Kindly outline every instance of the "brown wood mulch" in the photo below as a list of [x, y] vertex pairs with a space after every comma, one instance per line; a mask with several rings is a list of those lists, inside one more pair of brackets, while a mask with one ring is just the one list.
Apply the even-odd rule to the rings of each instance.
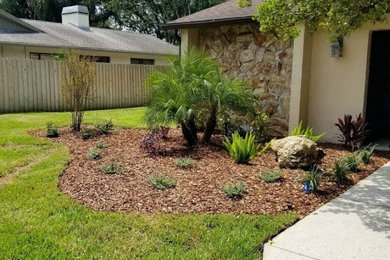
[[[275, 183], [266, 183], [258, 177], [263, 169], [272, 170], [279, 170], [273, 152], [269, 151], [264, 155], [253, 160], [250, 165], [236, 165], [221, 145], [222, 137], [213, 137], [214, 145], [202, 145], [192, 150], [185, 147], [178, 129], [171, 130], [167, 140], [163, 141], [161, 145], [166, 155], [150, 155], [139, 147], [141, 139], [148, 133], [144, 129], [117, 129], [115, 134], [96, 137], [84, 142], [79, 136], [67, 129], [60, 129], [60, 138], [50, 139], [70, 147], [71, 159], [68, 166], [59, 179], [59, 189], [73, 200], [77, 202], [99, 211], [133, 212], [156, 213], [203, 213], [210, 214], [217, 213], [276, 214], [282, 212], [295, 211], [302, 217], [312, 212], [328, 201], [336, 197], [386, 163], [390, 158], [388, 153], [376, 153], [370, 165], [361, 165], [359, 173], [351, 174], [348, 183], [338, 184], [333, 181], [330, 173], [335, 159], [338, 159], [351, 153], [339, 145], [325, 144], [321, 145], [327, 154], [318, 167], [327, 173], [323, 177], [319, 193], [307, 195], [304, 191], [302, 183], [297, 181], [297, 177], [305, 171], [298, 169], [282, 169], [283, 179]], [[147, 181], [150, 176], [158, 173], [170, 175], [176, 179], [178, 185], [174, 188], [165, 190], [157, 190]], [[234, 183], [243, 180], [247, 185], [247, 193], [239, 200], [231, 199], [226, 196], [222, 189], [223, 185]], [[88, 160], [87, 153], [96, 148], [97, 140], [101, 140], [108, 146], [102, 150], [102, 158], [96, 161]], [[116, 175], [108, 175], [101, 172], [100, 167], [109, 164], [113, 160], [122, 167], [121, 173]], [[189, 157], [197, 161], [192, 168], [186, 169], [179, 168], [173, 161], [181, 157]], [[45, 131], [37, 131], [32, 134], [42, 137], [46, 136]]]

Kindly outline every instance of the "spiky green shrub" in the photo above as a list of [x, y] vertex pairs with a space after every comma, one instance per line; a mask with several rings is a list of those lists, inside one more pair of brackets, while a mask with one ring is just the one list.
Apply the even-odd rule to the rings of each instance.
[[87, 157], [89, 158], [87, 159], [93, 160], [97, 160], [101, 158], [101, 152], [98, 150], [94, 150], [90, 151]]
[[161, 174], [157, 174], [152, 176], [149, 178], [149, 183], [157, 189], [162, 190], [175, 187], [176, 185], [176, 181], [173, 177]]
[[303, 122], [301, 121], [297, 127], [292, 130], [291, 135], [292, 136], [304, 136], [314, 142], [318, 142], [321, 139], [327, 134], [325, 133], [323, 133], [319, 135], [314, 136], [314, 131], [312, 127], [307, 127], [306, 130], [303, 126]]
[[227, 197], [232, 198], [241, 198], [246, 191], [247, 187], [246, 183], [242, 182], [236, 182], [238, 183], [223, 186], [223, 190]]
[[87, 140], [91, 138], [95, 135], [95, 131], [93, 129], [89, 128], [83, 128], [81, 129], [81, 133], [80, 135], [83, 140]]
[[348, 167], [351, 172], [357, 172], [359, 171], [358, 166], [360, 165], [360, 161], [359, 158], [356, 157], [358, 156], [352, 155], [345, 158], [345, 163], [346, 163]]
[[176, 165], [182, 168], [188, 168], [192, 167], [195, 163], [195, 160], [194, 160], [190, 158], [179, 158], [174, 161]]
[[355, 152], [356, 156], [358, 156], [363, 163], [365, 164], [369, 164], [374, 153], [374, 151], [376, 147], [375, 145], [370, 145]]
[[282, 175], [280, 171], [271, 171], [263, 170], [263, 171], [260, 177], [261, 177], [261, 179], [268, 183], [271, 183], [279, 181], [282, 177]]
[[241, 137], [238, 132], [235, 132], [232, 136], [233, 142], [232, 140], [232, 144], [227, 138], [224, 142], [224, 144], [230, 155], [235, 161], [236, 163], [241, 164], [246, 164], [256, 156], [259, 152], [259, 147], [255, 142], [255, 137], [252, 133], [246, 134], [245, 138]]
[[47, 124], [47, 132], [46, 136], [50, 138], [55, 138], [59, 136], [58, 131], [58, 130], [57, 126], [50, 122], [48, 123]]
[[119, 174], [121, 171], [121, 167], [113, 162], [112, 160], [110, 163], [110, 164], [103, 166], [100, 168], [103, 173], [108, 174]]
[[346, 180], [347, 179], [347, 175], [351, 172], [347, 163], [344, 159], [339, 159], [341, 160], [335, 160], [334, 165], [334, 177], [337, 182], [341, 182]]
[[108, 119], [110, 120], [100, 121], [95, 122], [95, 126], [99, 134], [110, 134], [112, 133], [113, 125], [112, 119]]
[[99, 140], [96, 145], [96, 147], [100, 149], [104, 149], [106, 146], [106, 144], [101, 140]]

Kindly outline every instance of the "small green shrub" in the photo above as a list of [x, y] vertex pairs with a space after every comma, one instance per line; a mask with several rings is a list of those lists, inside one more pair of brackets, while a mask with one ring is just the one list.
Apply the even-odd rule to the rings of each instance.
[[227, 197], [232, 198], [241, 198], [246, 191], [247, 187], [247, 185], [243, 182], [236, 182], [238, 183], [223, 186], [223, 190]]
[[97, 121], [95, 124], [95, 126], [99, 134], [111, 134], [112, 132], [113, 126], [112, 119], [108, 119], [110, 120], [101, 121]]
[[59, 136], [58, 131], [58, 130], [57, 126], [50, 122], [48, 123], [47, 124], [47, 132], [46, 136], [50, 138], [55, 138]]
[[348, 167], [351, 172], [357, 172], [359, 171], [358, 167], [360, 164], [360, 160], [354, 155], [350, 156], [349, 156], [345, 158], [345, 161]]
[[268, 183], [271, 183], [279, 181], [282, 177], [282, 175], [280, 171], [271, 171], [263, 170], [263, 171], [260, 177], [261, 177], [261, 179]]
[[306, 185], [307, 185], [310, 190], [306, 192], [309, 192], [307, 193], [314, 192], [314, 193], [318, 192], [318, 190], [319, 184], [320, 186], [322, 172], [318, 169], [319, 168], [315, 166], [311, 168], [309, 172], [306, 172], [298, 176], [298, 180], [302, 182]]
[[326, 135], [326, 133], [322, 133], [322, 134], [316, 136], [314, 135], [314, 131], [312, 127], [303, 128], [303, 122], [301, 121], [297, 127], [292, 130], [291, 135], [292, 136], [304, 136], [314, 142], [318, 142], [321, 139]]
[[189, 168], [193, 166], [194, 166], [195, 162], [196, 161], [190, 158], [179, 158], [174, 161], [176, 165], [182, 168]]
[[246, 164], [256, 156], [261, 155], [267, 151], [270, 146], [270, 142], [259, 152], [260, 146], [255, 144], [255, 136], [251, 133], [245, 135], [245, 139], [241, 137], [238, 132], [235, 132], [232, 137], [233, 140], [231, 144], [227, 137], [224, 144], [230, 155], [234, 159], [236, 163], [242, 164]]
[[106, 146], [106, 145], [103, 141], [99, 140], [96, 145], [96, 147], [100, 149], [104, 149]]
[[334, 164], [334, 177], [337, 182], [341, 182], [346, 180], [350, 170], [348, 165], [345, 160], [341, 159], [340, 160], [336, 160]]
[[84, 128], [81, 130], [81, 134], [80, 134], [82, 139], [85, 140], [87, 140], [93, 137], [95, 134], [94, 130], [90, 128]]
[[374, 153], [374, 151], [376, 147], [376, 145], [370, 145], [355, 152], [356, 156], [358, 156], [363, 163], [365, 164], [369, 164]]
[[121, 170], [121, 167], [116, 164], [112, 161], [111, 160], [110, 164], [109, 164], [105, 166], [103, 166], [100, 168], [103, 173], [108, 174], [120, 174]]
[[87, 157], [89, 158], [87, 159], [93, 160], [97, 160], [101, 158], [101, 152], [98, 150], [94, 150], [90, 151], [90, 152]]
[[255, 135], [257, 143], [258, 142], [262, 142], [266, 141], [269, 137], [268, 134], [269, 122], [269, 118], [266, 113], [262, 112], [257, 112], [255, 115], [255, 116], [250, 124], [252, 130], [254, 135]]
[[165, 175], [159, 174], [158, 174], [151, 176], [149, 179], [149, 183], [155, 187], [157, 189], [162, 190], [175, 187], [176, 185], [176, 181], [173, 177]]

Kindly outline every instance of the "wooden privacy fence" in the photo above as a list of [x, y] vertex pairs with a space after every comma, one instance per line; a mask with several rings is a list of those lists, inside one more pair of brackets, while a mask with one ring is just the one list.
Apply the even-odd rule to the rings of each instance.
[[[0, 59], [0, 113], [24, 112], [37, 111], [66, 111], [67, 107], [61, 93], [61, 62], [53, 61], [19, 60], [11, 59]], [[92, 93], [91, 101], [89, 102], [88, 109], [99, 109], [120, 108], [140, 106], [144, 105], [146, 101], [146, 91], [145, 80], [153, 71], [163, 71], [168, 69], [168, 66], [127, 65], [125, 64], [110, 64], [96, 63], [96, 86]]]

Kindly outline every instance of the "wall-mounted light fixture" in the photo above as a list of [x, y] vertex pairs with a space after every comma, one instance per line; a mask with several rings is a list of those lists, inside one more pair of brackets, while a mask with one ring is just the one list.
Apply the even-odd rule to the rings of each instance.
[[331, 57], [333, 57], [337, 58], [342, 57], [343, 45], [343, 39], [341, 36], [338, 40], [331, 43]]

